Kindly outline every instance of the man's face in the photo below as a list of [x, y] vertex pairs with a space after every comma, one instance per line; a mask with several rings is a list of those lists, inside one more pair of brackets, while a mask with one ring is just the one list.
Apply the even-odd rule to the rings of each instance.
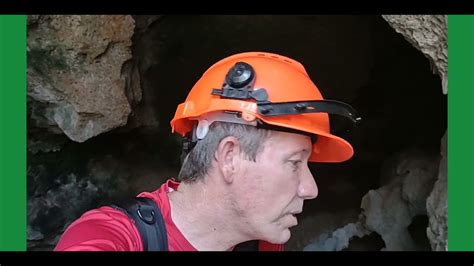
[[244, 230], [248, 230], [248, 234], [257, 239], [265, 240], [269, 242], [282, 244], [288, 241], [291, 234], [289, 228], [298, 224], [295, 215], [301, 212], [303, 208], [303, 200], [308, 199], [314, 199], [319, 193], [314, 179], [307, 165], [310, 154], [312, 150], [312, 145], [310, 137], [298, 134], [287, 133], [274, 131], [265, 142], [262, 150], [257, 154], [256, 162], [249, 161], [243, 159], [237, 180], [235, 206], [239, 216], [244, 220]]

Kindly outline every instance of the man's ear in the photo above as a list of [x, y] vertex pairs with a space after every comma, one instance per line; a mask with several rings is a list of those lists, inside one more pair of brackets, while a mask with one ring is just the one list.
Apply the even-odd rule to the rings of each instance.
[[232, 136], [228, 136], [221, 140], [219, 144], [215, 153], [215, 157], [217, 164], [219, 170], [224, 178], [225, 182], [229, 183], [233, 182], [234, 175], [239, 171], [240, 163], [240, 143], [237, 138]]

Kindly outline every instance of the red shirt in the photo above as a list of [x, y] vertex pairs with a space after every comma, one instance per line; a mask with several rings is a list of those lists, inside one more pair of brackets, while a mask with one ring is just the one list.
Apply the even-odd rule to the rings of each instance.
[[[143, 247], [140, 235], [138, 230], [133, 223], [132, 219], [122, 212], [113, 208], [108, 206], [98, 208], [88, 211], [70, 225], [62, 235], [54, 251], [143, 251]], [[156, 191], [139, 193], [138, 197], [148, 197], [155, 201], [160, 208], [165, 222], [167, 233], [169, 251], [197, 251], [178, 229], [171, 218], [170, 205], [168, 196], [168, 192], [178, 189], [179, 183], [173, 180], [169, 180]], [[263, 241], [259, 241], [259, 251], [283, 251], [283, 245], [273, 244]]]

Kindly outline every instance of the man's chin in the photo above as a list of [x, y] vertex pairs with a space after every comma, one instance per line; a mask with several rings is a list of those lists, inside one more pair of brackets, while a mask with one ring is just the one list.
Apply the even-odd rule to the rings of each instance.
[[291, 233], [289, 229], [287, 228], [282, 231], [281, 231], [273, 236], [278, 235], [278, 237], [275, 237], [267, 240], [267, 242], [274, 244], [284, 244], [288, 242], [291, 236]]

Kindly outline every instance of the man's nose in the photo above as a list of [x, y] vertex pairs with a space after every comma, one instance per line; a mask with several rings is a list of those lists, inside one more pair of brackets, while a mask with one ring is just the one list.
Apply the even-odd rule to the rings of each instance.
[[300, 179], [300, 183], [298, 189], [298, 196], [304, 199], [313, 199], [317, 197], [318, 193], [318, 188], [314, 178], [311, 172], [307, 166], [306, 165], [305, 170], [302, 174]]

